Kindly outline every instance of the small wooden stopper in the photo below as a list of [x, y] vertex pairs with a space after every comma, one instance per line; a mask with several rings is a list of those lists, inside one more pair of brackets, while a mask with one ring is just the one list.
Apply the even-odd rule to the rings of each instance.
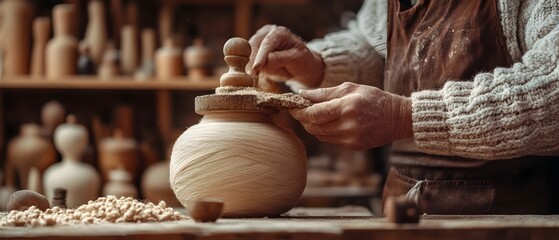
[[10, 211], [14, 210], [21, 211], [25, 210], [30, 207], [34, 206], [43, 211], [49, 208], [49, 203], [46, 197], [34, 191], [28, 190], [21, 190], [13, 193], [10, 197], [10, 199], [7, 205], [7, 210]]
[[187, 209], [190, 216], [197, 222], [215, 222], [221, 215], [224, 207], [224, 203], [220, 200], [204, 199], [198, 200], [191, 200], [187, 202]]
[[404, 196], [395, 197], [390, 195], [385, 202], [384, 210], [384, 214], [387, 218], [389, 222], [396, 223], [419, 223], [419, 209], [415, 201]]
[[252, 77], [245, 72], [245, 68], [247, 63], [248, 63], [251, 52], [251, 47], [247, 40], [238, 37], [229, 39], [224, 45], [223, 52], [225, 56], [224, 59], [229, 67], [229, 71], [221, 76], [220, 81], [220, 86], [254, 87], [254, 81]]
[[52, 206], [57, 206], [61, 208], [67, 208], [66, 202], [67, 190], [63, 188], [55, 188], [52, 202]]

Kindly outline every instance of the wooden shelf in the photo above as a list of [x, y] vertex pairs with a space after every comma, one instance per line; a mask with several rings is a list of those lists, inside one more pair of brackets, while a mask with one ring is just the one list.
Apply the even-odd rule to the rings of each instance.
[[[245, 2], [257, 4], [305, 4], [311, 2], [308, 0], [163, 0], [162, 2], [166, 3], [185, 4], [198, 4], [202, 5], [221, 4], [236, 4]], [[155, 0], [158, 2], [161, 0]]]
[[58, 80], [53, 80], [42, 78], [37, 78], [26, 76], [13, 76], [0, 78], [0, 89], [72, 89], [93, 90], [97, 89], [116, 90], [198, 90], [202, 91], [207, 90], [212, 90], [219, 86], [219, 77], [210, 77], [202, 79], [190, 79], [187, 77], [183, 77], [164, 81], [152, 79], [139, 81], [127, 76], [113, 78], [113, 80], [101, 80], [94, 76], [73, 76]]

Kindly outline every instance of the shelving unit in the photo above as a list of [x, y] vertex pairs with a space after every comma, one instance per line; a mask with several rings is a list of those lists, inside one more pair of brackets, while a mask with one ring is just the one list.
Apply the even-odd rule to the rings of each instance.
[[[0, 133], [4, 133], [5, 125], [3, 121], [5, 114], [2, 108], [5, 100], [2, 93], [6, 90], [23, 90], [30, 89], [42, 91], [57, 90], [106, 90], [110, 91], [127, 90], [155, 90], [156, 98], [158, 129], [165, 144], [169, 144], [173, 141], [172, 137], [176, 131], [172, 128], [173, 114], [173, 102], [171, 98], [173, 91], [211, 91], [219, 86], [219, 77], [211, 77], [194, 79], [186, 77], [182, 77], [164, 80], [150, 79], [140, 80], [136, 80], [132, 77], [128, 76], [115, 77], [110, 80], [101, 80], [94, 76], [72, 76], [65, 78], [56, 80], [26, 76], [11, 76], [0, 78]], [[4, 145], [6, 141], [4, 134], [0, 134], [0, 146]]]
[[154, 79], [139, 80], [135, 80], [131, 77], [118, 77], [111, 80], [101, 80], [96, 77], [90, 76], [74, 76], [57, 80], [53, 80], [42, 78], [35, 78], [27, 76], [14, 76], [0, 79], [0, 90], [3, 89], [83, 89], [92, 90], [96, 89], [143, 90], [212, 90], [219, 85], [219, 77], [210, 77], [201, 79], [179, 78], [162, 81]]

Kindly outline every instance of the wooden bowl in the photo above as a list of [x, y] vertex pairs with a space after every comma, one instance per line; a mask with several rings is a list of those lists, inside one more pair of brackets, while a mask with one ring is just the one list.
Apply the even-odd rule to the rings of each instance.
[[223, 201], [215, 199], [200, 199], [194, 200], [187, 201], [187, 210], [190, 216], [197, 222], [215, 222], [221, 215], [223, 211], [224, 205]]

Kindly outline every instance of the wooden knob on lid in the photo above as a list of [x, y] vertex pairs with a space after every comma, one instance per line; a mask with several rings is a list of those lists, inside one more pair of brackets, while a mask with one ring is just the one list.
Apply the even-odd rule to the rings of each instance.
[[225, 55], [224, 59], [229, 67], [229, 71], [223, 75], [220, 79], [220, 86], [253, 87], [253, 78], [245, 72], [245, 68], [247, 63], [249, 62], [249, 58], [251, 53], [251, 47], [247, 40], [240, 38], [236, 37], [228, 40], [225, 44], [223, 50], [224, 55]]

